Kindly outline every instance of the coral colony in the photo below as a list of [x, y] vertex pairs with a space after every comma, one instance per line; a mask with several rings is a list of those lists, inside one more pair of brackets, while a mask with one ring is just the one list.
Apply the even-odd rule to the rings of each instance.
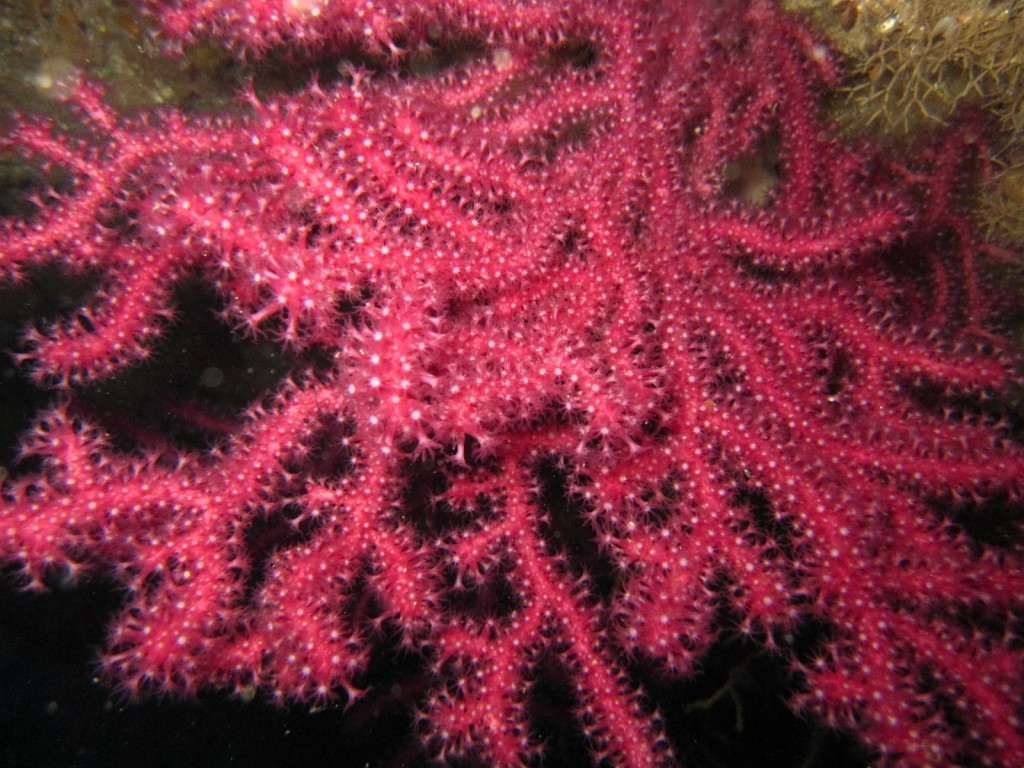
[[[759, 644], [791, 671], [791, 707], [822, 724], [852, 733], [884, 764], [1024, 766], [1021, 527], [1024, 451], [1010, 401], [1019, 363], [996, 333], [978, 264], [982, 252], [961, 204], [986, 139], [979, 120], [897, 157], [836, 137], [818, 115], [819, 93], [837, 80], [837, 64], [823, 45], [767, 2], [442, 2], [151, 0], [147, 10], [172, 40], [215, 36], [251, 59], [274, 49], [310, 56], [357, 48], [379, 64], [278, 97], [249, 95], [236, 116], [205, 120], [166, 110], [135, 119], [115, 115], [87, 80], [67, 97], [90, 134], [67, 137], [46, 121], [25, 119], [2, 144], [72, 179], [0, 229], [0, 274], [17, 282], [42, 264], [100, 279], [93, 296], [64, 318], [26, 330], [17, 361], [59, 395], [28, 429], [0, 507], [0, 553], [17, 585], [34, 590], [102, 574], [126, 593], [101, 655], [106, 676], [124, 692], [191, 695], [205, 688], [315, 706], [365, 696], [363, 673], [386, 634], [422, 663], [430, 681], [411, 704], [414, 736], [433, 759], [506, 767], [531, 762], [547, 750], [531, 717], [530, 691], [553, 664], [569, 679], [571, 716], [595, 763], [635, 767], [678, 762], [657, 707], [633, 669], [682, 680], [720, 639], [738, 636]], [[228, 323], [319, 359], [237, 416], [236, 428], [200, 451], [166, 437], [119, 438], [76, 405], [83, 390], [154, 354], [176, 316], [171, 292], [187, 275], [211, 286]], [[248, 532], [284, 520], [295, 533], [259, 547]], [[458, 51], [428, 72], [406, 66], [417, 54]]]

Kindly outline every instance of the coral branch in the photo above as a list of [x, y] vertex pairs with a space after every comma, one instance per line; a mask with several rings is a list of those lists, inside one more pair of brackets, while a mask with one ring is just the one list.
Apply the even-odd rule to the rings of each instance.
[[[68, 98], [93, 133], [81, 141], [26, 121], [3, 143], [71, 177], [66, 191], [39, 195], [35, 214], [0, 228], [0, 273], [15, 282], [44, 264], [99, 277], [95, 295], [52, 326], [27, 330], [17, 357], [39, 384], [60, 387], [60, 403], [35, 418], [0, 504], [0, 557], [25, 588], [43, 589], [102, 572], [127, 594], [102, 656], [108, 678], [135, 696], [151, 691], [190, 695], [207, 688], [317, 706], [364, 697], [374, 655], [390, 644], [419, 663], [428, 680], [409, 707], [421, 750], [432, 759], [502, 766], [531, 764], [544, 750], [534, 694], [546, 675], [566, 680], [568, 711], [595, 764], [650, 766], [674, 763], [671, 737], [636, 672], [673, 679], [692, 674], [719, 638], [746, 637], [789, 669], [794, 708], [853, 733], [886, 764], [1024, 766], [1022, 616], [1024, 448], [1011, 400], [1021, 361], [999, 334], [978, 262], [982, 251], [959, 204], [983, 130], [975, 120], [903, 159], [839, 140], [816, 114], [817, 95], [838, 77], [829, 50], [768, 2], [446, 3], [147, 0], [148, 11], [174, 40], [214, 35], [255, 58], [280, 45], [298, 54], [357, 49], [378, 68], [276, 97], [243, 93], [244, 113], [211, 120], [166, 111], [137, 119], [118, 117], [88, 83]], [[226, 321], [249, 336], [265, 335], [316, 362], [238, 416], [238, 427], [204, 451], [163, 436], [120, 434], [81, 406], [87, 388], [159, 353], [167, 328], [189, 313], [173, 306], [174, 286], [188, 275], [211, 287]], [[757, 171], [765, 181], [757, 195], [735, 194], [735, 178]]]

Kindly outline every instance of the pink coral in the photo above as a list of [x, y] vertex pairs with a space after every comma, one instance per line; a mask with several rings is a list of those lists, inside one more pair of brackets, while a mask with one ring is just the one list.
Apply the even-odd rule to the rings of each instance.
[[[956, 199], [982, 136], [969, 125], [904, 161], [835, 138], [817, 116], [818, 89], [836, 76], [828, 51], [768, 3], [372, 3], [150, 2], [169, 35], [217, 33], [256, 56], [273, 44], [325, 47], [354, 42], [399, 64], [409, 51], [461, 38], [469, 57], [431, 77], [369, 75], [264, 101], [249, 93], [247, 116], [204, 121], [168, 111], [133, 122], [114, 115], [91, 85], [70, 98], [97, 136], [86, 143], [57, 135], [47, 123], [26, 123], [4, 142], [71, 173], [73, 188], [1, 232], [0, 271], [14, 278], [44, 262], [103, 277], [93, 301], [49, 328], [28, 331], [20, 362], [65, 394], [24, 437], [23, 452], [38, 465], [7, 484], [0, 512], [0, 554], [36, 589], [58, 573], [107, 572], [130, 596], [112, 627], [102, 662], [124, 689], [192, 694], [206, 686], [307, 702], [360, 697], [360, 675], [385, 628], [428, 663], [433, 687], [417, 702], [423, 743], [441, 761], [470, 755], [489, 765], [520, 765], [539, 752], [527, 701], [543, 659], [555, 659], [571, 681], [574, 714], [596, 761], [634, 767], [672, 762], [673, 749], [627, 665], [640, 662], [670, 677], [687, 675], [724, 632], [755, 638], [791, 666], [799, 708], [858, 735], [888, 763], [1023, 765], [1020, 512], [1024, 451], [1000, 405], [1018, 364], [991, 329], [977, 272], [978, 247]], [[245, 413], [242, 428], [205, 454], [168, 443], [116, 446], [76, 410], [76, 391], [150, 355], [174, 316], [169, 289], [188, 272], [213, 285], [229, 320], [251, 334], [270, 334], [293, 349], [325, 351], [331, 365], [293, 378]], [[942, 509], [983, 517], [986, 503], [1003, 505], [1014, 517], [1014, 536], [999, 544], [974, 538]], [[265, 519], [288, 519], [301, 535], [258, 553], [245, 534]], [[734, 194], [733, 176], [762, 164], [771, 178], [762, 201]], [[590, 565], [553, 532], [567, 519], [597, 556]], [[813, 622], [826, 638], [810, 656], [788, 639]], [[603, 589], [590, 576], [603, 567], [615, 576]]]

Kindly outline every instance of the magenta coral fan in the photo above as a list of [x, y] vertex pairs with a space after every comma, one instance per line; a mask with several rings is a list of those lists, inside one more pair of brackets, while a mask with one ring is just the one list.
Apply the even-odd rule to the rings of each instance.
[[[1023, 765], [1020, 507], [1024, 450], [1003, 405], [1018, 364], [992, 329], [975, 264], [979, 250], [957, 201], [983, 135], [968, 125], [903, 160], [833, 137], [817, 115], [817, 90], [836, 76], [828, 50], [766, 2], [402, 4], [153, 0], [149, 9], [170, 35], [216, 34], [255, 56], [274, 44], [315, 50], [356, 43], [399, 64], [408, 51], [460, 41], [467, 56], [433, 76], [367, 74], [266, 101], [249, 94], [247, 115], [206, 121], [167, 111], [136, 121], [119, 119], [88, 84], [70, 97], [96, 138], [74, 141], [41, 122], [26, 122], [3, 143], [69, 172], [73, 188], [1, 230], [0, 272], [14, 280], [41, 263], [103, 276], [94, 298], [63, 321], [28, 333], [19, 360], [64, 395], [25, 435], [22, 452], [36, 462], [7, 483], [0, 512], [0, 554], [32, 589], [80, 571], [108, 573], [130, 596], [111, 629], [102, 664], [124, 690], [192, 694], [207, 686], [306, 703], [361, 696], [359, 679], [385, 626], [428, 665], [432, 684], [417, 703], [418, 734], [433, 758], [517, 766], [541, 752], [528, 701], [543, 658], [559, 664], [571, 682], [574, 715], [596, 762], [633, 767], [673, 763], [673, 749], [629, 665], [643, 664], [670, 678], [688, 675], [720, 636], [737, 633], [762, 643], [792, 669], [795, 707], [856, 735], [891, 765]], [[270, 334], [296, 350], [324, 350], [331, 364], [294, 378], [258, 405], [215, 451], [199, 453], [170, 443], [117, 445], [75, 408], [78, 390], [150, 355], [174, 315], [169, 289], [187, 273], [213, 286], [229, 319], [252, 334]], [[1015, 521], [1005, 541], [988, 542], [953, 521], [983, 518], [997, 504]], [[289, 518], [302, 535], [256, 553], [246, 532], [272, 518]], [[769, 165], [763, 201], [735, 193], [734, 174]], [[568, 518], [597, 558], [591, 565], [551, 532]], [[809, 653], [786, 640], [813, 623], [824, 639]], [[590, 576], [602, 567], [615, 576], [603, 589]]]

